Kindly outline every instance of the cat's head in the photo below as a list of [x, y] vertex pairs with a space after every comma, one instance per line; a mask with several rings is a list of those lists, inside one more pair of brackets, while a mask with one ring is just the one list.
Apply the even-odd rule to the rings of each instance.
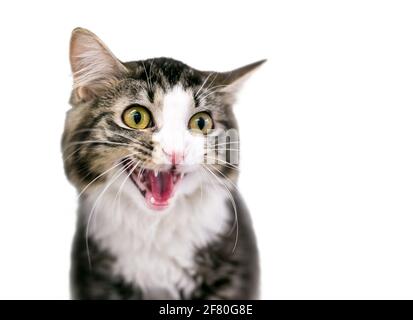
[[113, 184], [123, 193], [122, 187], [146, 209], [159, 211], [172, 207], [175, 200], [195, 192], [203, 185], [216, 184], [231, 188], [237, 176], [238, 158], [238, 145], [237, 127], [232, 108], [235, 94], [246, 77], [265, 61], [260, 61], [229, 72], [209, 72], [199, 71], [173, 59], [159, 58], [123, 63], [116, 58], [100, 39], [88, 30], [78, 28], [73, 31], [70, 47], [70, 59], [74, 82], [71, 98], [72, 108], [68, 111], [62, 145], [66, 173], [79, 192], [86, 193], [104, 185], [109, 189]]

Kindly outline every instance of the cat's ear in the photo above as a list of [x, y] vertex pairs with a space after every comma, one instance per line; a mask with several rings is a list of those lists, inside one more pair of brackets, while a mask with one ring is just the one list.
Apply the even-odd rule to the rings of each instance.
[[72, 98], [77, 102], [86, 102], [91, 100], [100, 94], [105, 89], [112, 84], [128, 71], [126, 67], [119, 61], [102, 41], [93, 33], [86, 29], [81, 28], [77, 28], [73, 30], [70, 43], [70, 60], [73, 77], [73, 87], [74, 89]]
[[216, 82], [218, 85], [222, 86], [220, 91], [226, 92], [235, 93], [239, 90], [244, 83], [255, 70], [264, 63], [267, 61], [265, 59], [247, 65], [228, 72], [220, 73]]

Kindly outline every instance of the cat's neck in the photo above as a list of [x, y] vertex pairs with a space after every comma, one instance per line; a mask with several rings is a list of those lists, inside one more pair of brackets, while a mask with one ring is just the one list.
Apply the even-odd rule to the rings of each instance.
[[198, 190], [190, 196], [179, 198], [171, 210], [165, 213], [157, 212], [141, 212], [136, 204], [126, 197], [116, 198], [116, 192], [109, 192], [99, 199], [100, 192], [98, 190], [81, 201], [83, 216], [86, 224], [89, 220], [88, 235], [101, 249], [105, 250], [115, 258], [113, 270], [127, 281], [144, 289], [162, 288], [167, 290], [174, 298], [177, 293], [175, 287], [162, 287], [166, 284], [180, 283], [184, 292], [193, 289], [193, 280], [187, 275], [194, 269], [195, 263], [194, 257], [197, 248], [201, 248], [216, 240], [219, 235], [224, 234], [229, 230], [230, 222], [233, 212], [229, 210], [227, 197], [225, 192], [214, 187], [204, 186], [203, 190]]

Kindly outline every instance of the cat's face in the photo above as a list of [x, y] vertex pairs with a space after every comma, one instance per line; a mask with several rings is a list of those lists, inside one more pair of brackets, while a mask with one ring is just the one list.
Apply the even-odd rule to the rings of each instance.
[[207, 184], [231, 185], [236, 180], [238, 161], [238, 139], [232, 105], [236, 89], [245, 76], [263, 62], [253, 64], [229, 73], [201, 72], [175, 60], [164, 58], [125, 63], [121, 63], [96, 36], [84, 29], [75, 29], [71, 44], [71, 60], [74, 79], [74, 87], [71, 100], [73, 108], [68, 112], [63, 140], [63, 150], [66, 173], [80, 192], [88, 192], [97, 186], [106, 185], [109, 193], [111, 186], [117, 186], [116, 192], [129, 192], [147, 211], [167, 211], [179, 197], [189, 196]]

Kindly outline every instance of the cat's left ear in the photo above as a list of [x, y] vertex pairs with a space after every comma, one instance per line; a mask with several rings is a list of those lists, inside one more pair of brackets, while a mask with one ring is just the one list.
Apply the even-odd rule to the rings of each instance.
[[216, 82], [218, 85], [222, 86], [220, 91], [224, 92], [235, 93], [240, 89], [245, 82], [253, 73], [257, 68], [268, 60], [264, 59], [259, 61], [255, 62], [234, 70], [228, 72], [220, 73]]

